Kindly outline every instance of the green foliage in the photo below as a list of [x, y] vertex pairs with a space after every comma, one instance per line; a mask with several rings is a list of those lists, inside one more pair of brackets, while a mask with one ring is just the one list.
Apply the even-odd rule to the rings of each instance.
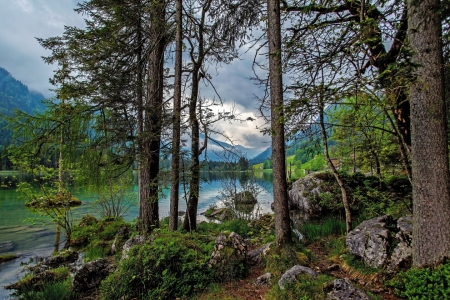
[[342, 256], [348, 266], [362, 274], [366, 275], [369, 274], [375, 274], [380, 272], [380, 270], [376, 268], [366, 265], [362, 259], [356, 256], [349, 254], [345, 254]]
[[405, 272], [401, 272], [393, 279], [386, 283], [387, 285], [395, 288], [395, 292], [399, 297], [403, 297], [409, 299], [420, 299], [427, 300], [450, 299], [450, 265], [448, 262], [434, 269], [427, 268], [419, 269], [413, 268]]
[[345, 221], [337, 217], [331, 217], [317, 223], [305, 223], [301, 228], [301, 233], [305, 235], [305, 236], [309, 241], [313, 241], [319, 238], [334, 235], [343, 235], [346, 231], [346, 226]]
[[17, 288], [14, 294], [19, 299], [40, 299], [44, 300], [51, 299], [71, 299], [72, 295], [71, 279], [68, 267], [61, 267], [54, 269], [44, 271], [44, 275], [42, 275], [38, 278], [33, 275], [33, 273], [29, 273], [25, 276], [16, 284]]
[[72, 237], [71, 246], [84, 250], [86, 252], [85, 261], [91, 261], [105, 256], [109, 254], [110, 248], [117, 232], [122, 228], [126, 227], [131, 228], [122, 218], [106, 218], [98, 221], [93, 217], [89, 215], [83, 217], [79, 225], [74, 227]]
[[224, 228], [226, 228], [231, 232], [235, 232], [244, 238], [247, 238], [254, 234], [253, 233], [250, 228], [247, 221], [240, 219], [233, 219], [235, 220], [226, 221], [224, 224]]
[[[371, 176], [366, 176], [360, 173], [349, 174], [344, 172], [339, 172], [344, 183], [349, 199], [351, 199], [351, 209], [353, 213], [367, 219], [386, 214], [391, 214], [394, 218], [399, 217], [409, 212], [411, 202], [410, 202], [412, 190], [407, 178], [400, 178], [396, 177], [386, 182], [381, 182], [377, 177]], [[340, 188], [335, 179], [332, 173], [325, 172], [315, 174], [316, 177], [324, 181], [321, 187], [322, 192], [319, 196], [313, 195], [310, 200], [315, 204], [320, 206], [324, 213], [334, 213], [343, 211]]]
[[15, 294], [20, 300], [65, 300], [74, 299], [78, 298], [72, 290], [71, 282], [71, 278], [67, 278], [66, 280], [62, 281], [53, 282], [44, 284], [41, 288], [37, 290], [33, 289], [25, 289], [20, 291]]
[[153, 242], [132, 248], [128, 259], [122, 262], [117, 271], [102, 282], [101, 291], [103, 299], [173, 299], [177, 297], [186, 297], [205, 288], [212, 282], [216, 280], [214, 273], [208, 266], [209, 256], [212, 252], [214, 241], [210, 238], [194, 233], [190, 235], [184, 235], [179, 232], [167, 232], [160, 230], [155, 237]]
[[90, 262], [103, 257], [107, 256], [109, 249], [109, 244], [91, 242], [88, 246], [84, 248], [85, 254], [84, 258], [84, 262]]
[[302, 169], [308, 170], [313, 172], [318, 171], [324, 170], [326, 166], [326, 162], [323, 154], [318, 154], [314, 156], [314, 158], [302, 164]]
[[284, 289], [280, 289], [278, 284], [274, 285], [269, 291], [267, 295], [267, 299], [270, 300], [286, 299], [287, 300], [308, 300], [325, 299], [324, 294], [322, 288], [323, 284], [334, 279], [328, 275], [319, 275], [316, 280], [310, 276], [306, 274], [300, 274], [293, 283], [286, 284]]
[[265, 160], [263, 164], [263, 168], [266, 169], [272, 169], [273, 165], [272, 164], [272, 160], [270, 159], [266, 160]]

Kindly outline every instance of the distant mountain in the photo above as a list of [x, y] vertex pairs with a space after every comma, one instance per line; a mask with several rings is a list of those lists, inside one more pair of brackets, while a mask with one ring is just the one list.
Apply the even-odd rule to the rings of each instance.
[[28, 113], [31, 113], [36, 110], [43, 110], [44, 106], [40, 101], [46, 98], [42, 94], [35, 92], [29, 90], [27, 86], [15, 78], [5, 69], [0, 67], [0, 145], [4, 146], [9, 145], [11, 138], [11, 132], [5, 128], [6, 124], [5, 116], [11, 116], [16, 108]]
[[[219, 141], [211, 138], [209, 138], [207, 152], [202, 154], [201, 159], [205, 159], [205, 154], [209, 161], [224, 161], [228, 158], [235, 160], [242, 156], [243, 156], [249, 159], [260, 153], [260, 150], [256, 148], [248, 148], [241, 145], [236, 145], [234, 146], [228, 143]], [[200, 138], [204, 140], [204, 135], [200, 133]]]
[[250, 159], [249, 161], [252, 165], [261, 163], [270, 158], [272, 154], [272, 147], [268, 147], [268, 148], [256, 156]]

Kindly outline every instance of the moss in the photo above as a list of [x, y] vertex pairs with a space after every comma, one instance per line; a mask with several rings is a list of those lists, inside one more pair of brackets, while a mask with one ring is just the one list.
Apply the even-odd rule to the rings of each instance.
[[0, 263], [2, 263], [13, 260], [19, 257], [15, 255], [0, 255]]

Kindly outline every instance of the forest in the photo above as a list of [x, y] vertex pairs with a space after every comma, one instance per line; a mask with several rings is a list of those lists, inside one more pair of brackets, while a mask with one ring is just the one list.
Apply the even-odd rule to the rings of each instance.
[[[89, 297], [101, 299], [212, 299], [216, 293], [225, 299], [282, 299], [348, 299], [349, 295], [336, 298], [336, 281], [332, 293], [328, 282], [337, 279], [336, 268], [364, 279], [352, 281], [368, 290], [366, 295], [346, 281], [358, 299], [445, 299], [450, 291], [442, 281], [449, 273], [450, 237], [450, 180], [448, 142], [449, 33], [450, 9], [448, 2], [436, 0], [266, 0], [87, 0], [77, 5], [74, 12], [85, 16], [85, 28], [65, 26], [62, 36], [38, 38], [40, 45], [51, 53], [43, 60], [56, 68], [51, 80], [57, 97], [45, 103], [45, 109], [16, 111], [8, 120], [13, 139], [6, 155], [13, 167], [39, 178], [40, 189], [33, 189], [31, 184], [20, 184], [18, 189], [32, 201], [31, 205], [50, 217], [67, 238], [65, 248], [95, 250], [103, 265], [116, 260], [103, 282], [89, 290], [79, 289], [76, 274], [71, 286], [67, 269], [56, 269], [48, 282], [40, 285], [29, 276], [14, 286], [21, 300], [43, 295], [49, 286], [67, 291], [67, 299]], [[206, 151], [217, 144], [217, 135], [233, 146], [233, 139], [217, 129], [217, 122], [251, 122], [232, 109], [228, 111], [214, 109], [224, 103], [212, 73], [240, 58], [244, 50], [254, 53], [252, 82], [264, 92], [253, 102], [266, 126], [257, 129], [271, 137], [271, 146], [256, 161], [234, 148], [223, 148], [222, 162], [202, 160]], [[236, 215], [229, 220], [204, 224], [197, 219], [203, 171], [236, 171], [254, 174], [270, 171], [273, 183], [273, 214], [253, 219]], [[366, 225], [364, 217], [376, 217], [391, 229], [397, 226], [391, 218], [410, 218], [410, 262], [392, 273], [386, 265], [374, 267], [364, 260], [357, 261], [344, 249], [356, 227]], [[319, 199], [303, 194], [324, 211], [310, 226], [337, 228], [335, 232], [316, 237], [304, 227], [299, 233], [292, 218], [292, 192], [305, 177], [324, 181], [326, 188]], [[109, 189], [102, 220], [87, 215], [77, 226], [68, 219], [75, 200], [69, 187], [74, 181], [96, 191]], [[137, 175], [139, 212], [135, 221], [127, 223], [110, 206], [133, 173]], [[272, 273], [270, 283], [252, 296], [251, 287], [241, 294], [227, 295], [232, 281], [247, 287], [243, 280], [264, 271]], [[252, 202], [252, 180], [245, 179], [243, 185], [249, 189], [238, 193], [235, 187], [220, 192], [232, 200], [231, 211]], [[163, 186], [170, 186], [170, 212], [168, 218], [160, 218], [159, 203]], [[270, 253], [253, 267], [249, 261], [250, 252], [270, 241]], [[106, 250], [138, 235], [140, 242], [128, 252]], [[202, 90], [210, 86], [218, 93], [212, 98], [202, 97]], [[217, 252], [230, 243], [236, 246], [236, 252], [225, 254]], [[350, 258], [343, 264], [323, 265], [345, 256]], [[179, 213], [180, 200], [188, 206], [182, 219]], [[291, 267], [297, 270], [295, 275], [281, 275]], [[236, 257], [243, 253], [247, 260], [244, 264]], [[89, 232], [97, 232], [101, 239], [94, 239]], [[287, 277], [298, 280], [284, 284]], [[267, 255], [263, 248], [256, 257]]]

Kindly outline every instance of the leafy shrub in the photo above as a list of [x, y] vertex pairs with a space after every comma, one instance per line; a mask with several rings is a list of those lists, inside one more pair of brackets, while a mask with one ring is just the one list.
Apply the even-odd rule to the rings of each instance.
[[[379, 178], [358, 173], [349, 174], [344, 172], [340, 172], [343, 181], [348, 195], [348, 198], [351, 202], [351, 209], [355, 215], [360, 215], [367, 219], [387, 214], [391, 214], [394, 218], [402, 216], [410, 210], [411, 188], [409, 181], [406, 177], [396, 177], [391, 179], [386, 182], [380, 182]], [[314, 176], [323, 181], [321, 188], [322, 192], [319, 196], [313, 195], [310, 200], [313, 204], [319, 205], [324, 213], [330, 213], [343, 212], [343, 206], [340, 188], [335, 179], [332, 173], [326, 172], [314, 174]]]
[[31, 272], [25, 275], [15, 286], [16, 291], [13, 295], [20, 299], [26, 299], [51, 300], [53, 299], [58, 300], [71, 299], [72, 295], [71, 280], [69, 270], [67, 267], [61, 267], [59, 268], [47, 270], [37, 276]]
[[40, 289], [36, 290], [31, 288], [20, 291], [20, 293], [16, 293], [15, 296], [18, 296], [18, 299], [25, 300], [64, 300], [75, 299], [77, 298], [72, 291], [71, 281], [70, 277], [64, 281], [54, 282], [44, 284]]
[[102, 282], [101, 291], [103, 299], [166, 299], [183, 298], [199, 290], [206, 288], [216, 278], [213, 272], [208, 266], [209, 256], [213, 248], [213, 240], [197, 234], [183, 235], [178, 232], [168, 232], [160, 231], [152, 243], [132, 248], [128, 259], [123, 261], [116, 272], [109, 276], [106, 280]]
[[248, 222], [244, 220], [240, 219], [237, 219], [226, 222], [224, 225], [230, 232], [235, 232], [244, 238], [250, 237], [249, 236], [249, 232], [250, 234], [251, 229], [248, 225]]
[[426, 300], [439, 299], [450, 299], [450, 284], [449, 280], [450, 276], [450, 265], [448, 262], [433, 270], [428, 268], [418, 269], [413, 268], [405, 272], [399, 273], [397, 277], [388, 282], [387, 284], [395, 288], [395, 291], [398, 296], [410, 299], [422, 299]]

